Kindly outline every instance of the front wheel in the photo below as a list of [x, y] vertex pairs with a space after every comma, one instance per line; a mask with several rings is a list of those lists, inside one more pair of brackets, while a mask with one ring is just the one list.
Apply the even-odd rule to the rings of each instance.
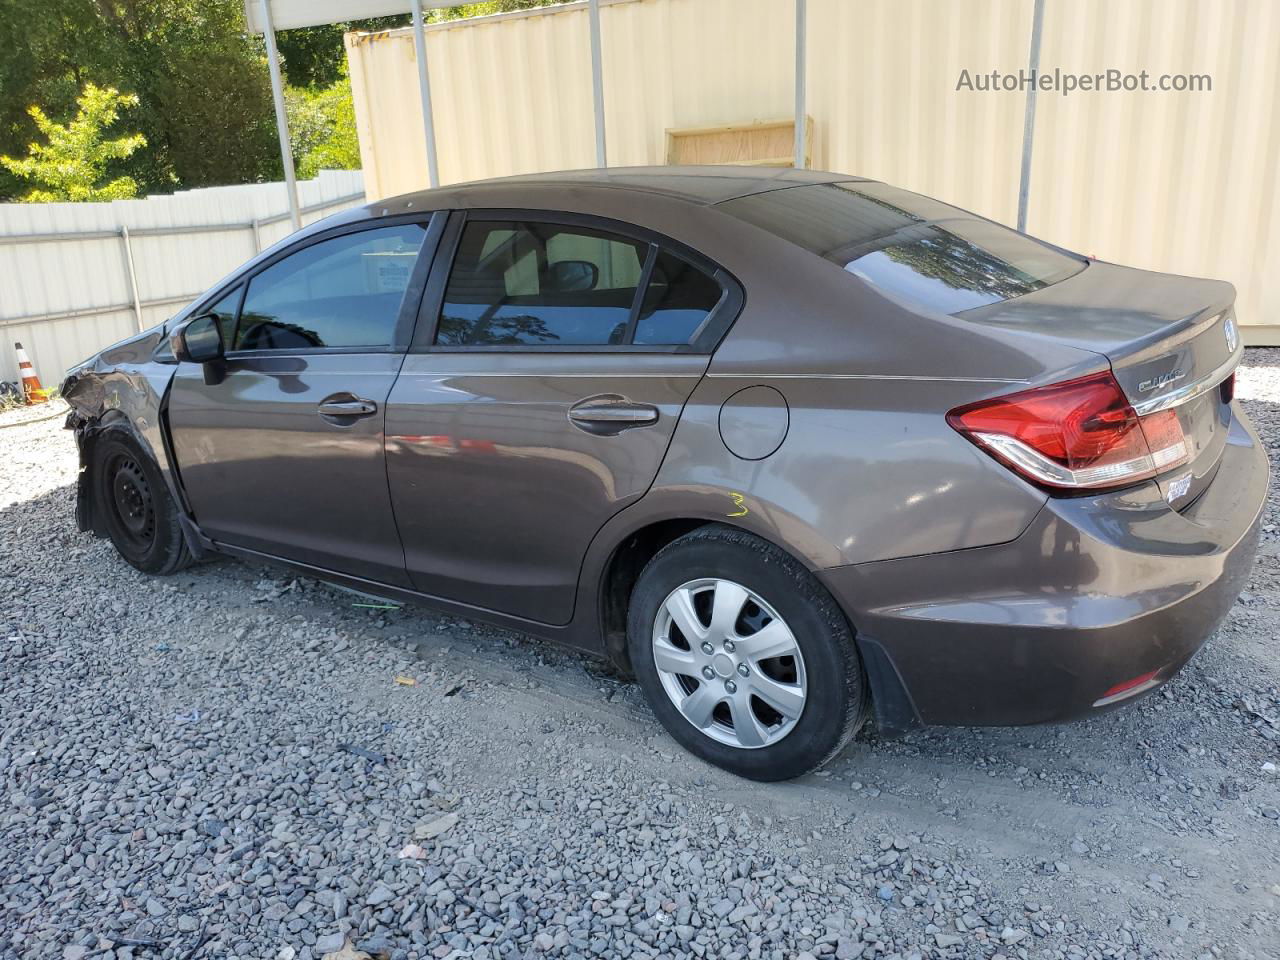
[[192, 558], [178, 520], [178, 512], [157, 466], [136, 440], [117, 427], [106, 432], [96, 440], [93, 451], [96, 504], [109, 536], [121, 556], [134, 567], [146, 573], [164, 575], [174, 573], [191, 564]]
[[855, 734], [866, 716], [866, 686], [850, 627], [830, 594], [796, 560], [766, 541], [736, 529], [714, 525], [698, 529], [661, 549], [644, 569], [633, 592], [628, 617], [628, 644], [632, 666], [649, 701], [667, 731], [689, 751], [740, 776], [765, 781], [788, 779], [808, 773], [834, 757]]

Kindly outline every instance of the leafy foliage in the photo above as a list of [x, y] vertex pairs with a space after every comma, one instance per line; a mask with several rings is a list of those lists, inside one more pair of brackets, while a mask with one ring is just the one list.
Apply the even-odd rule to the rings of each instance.
[[201, 0], [95, 0], [96, 29], [106, 31], [111, 59], [100, 67], [119, 79], [119, 87], [136, 93], [140, 100], [139, 122], [150, 144], [140, 155], [139, 179], [149, 191], [276, 179], [281, 173], [272, 115], [271, 95], [261, 39], [245, 37], [242, 4]]
[[[17, 153], [40, 133], [27, 109], [35, 103], [49, 116], [68, 116], [75, 108], [76, 98], [87, 83], [113, 87], [139, 99], [129, 118], [147, 142], [119, 166], [136, 181], [141, 192], [167, 192], [177, 188], [275, 179], [280, 173], [269, 86], [261, 39], [245, 37], [241, 4], [200, 0], [45, 0], [37, 6], [23, 0], [0, 0], [0, 36], [22, 40], [0, 45], [0, 153]], [[24, 189], [20, 179], [0, 170], [0, 200]]]
[[461, 6], [430, 11], [427, 20], [450, 20], [479, 17], [549, 6], [564, 2], [567, 0], [485, 0], [485, 2], [468, 3]]
[[325, 89], [290, 88], [287, 92], [287, 110], [289, 118], [291, 146], [298, 178], [310, 179], [323, 169], [360, 169], [360, 155], [350, 81], [344, 68], [337, 82]]
[[[12, 40], [0, 45], [0, 153], [19, 154], [42, 133], [29, 109], [35, 103], [45, 116], [71, 116], [87, 83], [114, 88], [138, 99], [128, 118], [146, 141], [127, 157], [112, 161], [115, 172], [133, 179], [142, 193], [279, 179], [282, 175], [263, 40], [245, 33], [243, 5], [239, 0], [41, 0], [0, 0], [0, 36]], [[375, 30], [404, 25], [408, 16], [380, 18], [280, 32], [277, 36], [285, 77], [296, 90], [290, 98], [290, 122], [305, 128], [293, 137], [304, 149], [296, 157], [300, 171], [326, 166], [359, 166], [348, 81], [344, 77], [343, 31], [350, 29]], [[563, 0], [495, 0], [427, 13], [430, 20], [454, 19], [549, 5]], [[26, 191], [26, 181], [0, 166], [0, 202]]]
[[78, 112], [65, 126], [54, 122], [37, 106], [29, 107], [29, 113], [46, 143], [31, 143], [26, 158], [0, 157], [0, 165], [24, 181], [42, 185], [32, 189], [21, 198], [27, 202], [82, 201], [106, 201], [136, 196], [138, 184], [133, 177], [125, 175], [106, 180], [111, 162], [125, 160], [146, 143], [145, 137], [137, 134], [107, 139], [106, 130], [118, 120], [122, 107], [137, 107], [137, 96], [121, 94], [113, 88], [101, 88], [89, 83], [77, 101]]
[[385, 30], [407, 25], [410, 21], [409, 14], [351, 21], [282, 31], [277, 34], [277, 46], [281, 59], [283, 71], [290, 85], [315, 89], [328, 88], [340, 82], [345, 73], [344, 33], [352, 30], [367, 31]]

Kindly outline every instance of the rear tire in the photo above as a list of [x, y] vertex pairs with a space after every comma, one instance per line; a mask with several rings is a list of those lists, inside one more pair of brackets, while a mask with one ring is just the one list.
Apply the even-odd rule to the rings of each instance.
[[727, 526], [708, 525], [690, 533], [660, 550], [643, 570], [632, 593], [628, 616], [628, 648], [632, 666], [651, 706], [668, 732], [691, 753], [740, 776], [761, 781], [787, 780], [811, 772], [837, 755], [860, 728], [867, 715], [867, 687], [849, 623], [829, 593], [802, 565], [779, 548], [751, 534]]
[[179, 514], [157, 465], [132, 436], [120, 429], [112, 429], [100, 436], [94, 444], [93, 458], [96, 507], [111, 540], [122, 557], [141, 572], [156, 575], [173, 574], [190, 565], [192, 558], [179, 522]]

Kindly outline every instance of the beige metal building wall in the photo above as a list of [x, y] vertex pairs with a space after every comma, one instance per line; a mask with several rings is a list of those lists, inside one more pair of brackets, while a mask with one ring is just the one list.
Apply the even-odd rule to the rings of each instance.
[[1280, 343], [1280, 42], [1280, 4], [1274, 0], [1126, 0], [1125, 4], [1099, 0], [1047, 1], [1041, 63], [1086, 72], [1108, 68], [1210, 74], [1214, 88], [1208, 93], [1121, 92], [1063, 97], [1043, 94], [1038, 100], [1027, 232], [1099, 258], [1150, 269], [1230, 280], [1237, 287], [1237, 311], [1247, 343]]
[[[1100, 258], [1160, 270], [1228, 279], [1235, 284], [1247, 342], [1280, 342], [1280, 286], [1267, 275], [1280, 267], [1280, 50], [1280, 4], [1274, 0], [1128, 0], [1046, 0], [1040, 69], [1211, 74], [1210, 93], [1039, 93], [1027, 229], [1034, 234]], [[874, 177], [944, 199], [1012, 225], [1016, 221], [1025, 98], [1023, 93], [957, 91], [959, 71], [1014, 73], [1027, 67], [1034, 0], [948, 3], [931, 0], [808, 0], [808, 113], [813, 122], [812, 166]], [[794, 10], [792, 0], [601, 0], [608, 157], [610, 165], [663, 163], [668, 130], [790, 118], [793, 94]], [[588, 18], [584, 1], [557, 8], [430, 26], [427, 41], [442, 183], [524, 172], [591, 166], [594, 162]], [[368, 195], [385, 197], [427, 185], [412, 36], [409, 30], [347, 38]]]
[[[814, 166], [878, 179], [924, 193], [1009, 224], [1015, 224], [1025, 99], [1021, 96], [955, 92], [962, 68], [1014, 72], [1027, 66], [1032, 15], [1032, 2], [951, 3], [932, 0], [809, 0], [808, 111], [814, 118]], [[791, 4], [777, 4], [785, 16]], [[781, 81], [790, 95], [792, 80]]]
[[[790, 117], [792, 105], [792, 56], [794, 32], [789, 3], [772, 0], [605, 0], [602, 11], [604, 81], [610, 165], [663, 163], [667, 129]], [[588, 14], [581, 1], [545, 12], [511, 14], [430, 26], [426, 35], [441, 183], [535, 171], [587, 167], [595, 163]], [[347, 43], [368, 196], [387, 196], [426, 186], [427, 178], [412, 32], [407, 29], [372, 35], [348, 35]]]
[[[586, 13], [578, 10], [553, 16], [484, 18], [453, 29], [430, 28], [426, 36], [441, 183], [447, 183], [516, 173], [589, 166], [594, 163], [591, 78]], [[427, 168], [412, 32], [404, 30], [381, 34], [346, 37], [367, 195], [373, 199], [427, 186]]]

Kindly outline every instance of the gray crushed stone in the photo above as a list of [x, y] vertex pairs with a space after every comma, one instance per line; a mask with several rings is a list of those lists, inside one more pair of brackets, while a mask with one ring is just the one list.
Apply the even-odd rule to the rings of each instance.
[[[787, 958], [1274, 958], [1280, 955], [1280, 532], [1272, 496], [1256, 572], [1225, 625], [1176, 682], [1128, 709], [1070, 726], [1003, 730], [930, 729], [893, 743], [861, 738], [823, 773], [787, 785], [740, 782], [681, 753], [652, 718], [638, 692], [589, 660], [502, 631], [422, 610], [357, 607], [360, 598], [273, 570], [224, 560], [163, 580], [144, 578], [74, 526], [71, 503], [76, 467], [72, 438], [54, 420], [0, 430], [0, 918], [0, 956], [16, 958], [471, 958], [558, 957]], [[1280, 350], [1250, 350], [1238, 392], [1274, 457], [1280, 452]]]

